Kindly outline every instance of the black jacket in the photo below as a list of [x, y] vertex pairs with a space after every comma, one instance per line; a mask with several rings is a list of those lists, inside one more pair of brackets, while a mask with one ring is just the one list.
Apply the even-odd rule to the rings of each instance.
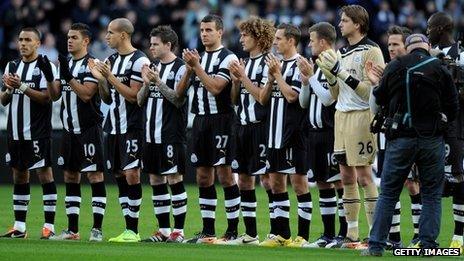
[[[448, 122], [452, 122], [456, 117], [459, 108], [457, 91], [449, 72], [442, 64], [440, 60], [435, 59], [409, 73], [410, 81], [410, 92], [411, 108], [412, 128], [408, 127], [407, 124], [400, 124], [398, 130], [396, 137], [436, 136], [443, 135], [443, 131], [439, 129], [441, 113], [446, 115]], [[373, 93], [376, 98], [376, 103], [387, 108], [387, 117], [393, 118], [396, 112], [403, 115], [407, 112], [406, 79], [407, 70], [429, 59], [430, 55], [425, 49], [415, 49], [411, 53], [390, 62], [385, 70], [379, 86], [375, 88]]]

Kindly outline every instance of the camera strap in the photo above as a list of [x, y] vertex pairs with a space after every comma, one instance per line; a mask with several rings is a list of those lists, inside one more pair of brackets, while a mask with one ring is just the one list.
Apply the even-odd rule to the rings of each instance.
[[437, 59], [438, 58], [432, 57], [429, 58], [410, 68], [406, 70], [406, 92], [407, 100], [406, 98], [407, 106], [407, 111], [404, 116], [403, 121], [403, 125], [407, 123], [408, 127], [412, 128], [412, 121], [410, 91], [410, 73], [419, 68]]

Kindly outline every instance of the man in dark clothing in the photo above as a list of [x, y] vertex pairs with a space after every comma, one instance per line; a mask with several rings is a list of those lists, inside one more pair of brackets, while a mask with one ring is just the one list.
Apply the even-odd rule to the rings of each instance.
[[419, 241], [417, 245], [424, 248], [434, 248], [438, 246], [435, 240], [439, 234], [441, 213], [441, 196], [444, 179], [444, 162], [445, 150], [443, 134], [447, 122], [453, 121], [457, 115], [458, 107], [457, 91], [448, 70], [441, 66], [441, 61], [429, 55], [430, 45], [428, 39], [422, 34], [413, 34], [406, 39], [406, 46], [408, 54], [393, 61], [386, 68], [379, 86], [374, 89], [375, 102], [382, 106], [386, 106], [387, 120], [385, 120], [387, 144], [381, 184], [381, 193], [376, 207], [374, 221], [369, 240], [369, 249], [362, 254], [378, 256], [382, 255], [386, 242], [395, 205], [399, 198], [404, 183], [414, 162], [417, 166], [420, 174], [419, 179], [421, 186], [423, 207], [419, 225]]

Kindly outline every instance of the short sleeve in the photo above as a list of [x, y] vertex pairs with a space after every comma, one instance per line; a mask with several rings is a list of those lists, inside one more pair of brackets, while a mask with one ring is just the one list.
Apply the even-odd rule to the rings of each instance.
[[269, 68], [268, 68], [267, 64], [265, 64], [263, 69], [261, 83], [262, 86], [266, 85], [268, 81]]
[[[7, 75], [9, 72], [9, 68], [10, 62], [8, 62], [4, 70], [4, 71], [3, 75]], [[3, 83], [2, 81], [2, 86], [1, 90], [4, 91], [6, 90], [6, 87]]]
[[89, 67], [88, 62], [85, 68], [85, 70], [83, 82], [87, 82], [98, 83], [98, 81], [93, 75], [91, 72], [91, 71]]
[[134, 63], [132, 69], [132, 73], [130, 77], [132, 81], [133, 80], [134, 80], [138, 82], [143, 83], [143, 79], [141, 73], [142, 68], [144, 64], [150, 65], [150, 60], [146, 57], [145, 56], [138, 58]]
[[[39, 85], [40, 90], [44, 90], [47, 89], [47, 81], [42, 71], [41, 74], [40, 87]], [[59, 74], [57, 68], [54, 64], [50, 62], [51, 67], [53, 75], [53, 79], [58, 79], [59, 81]]]
[[234, 54], [229, 54], [229, 55], [225, 57], [225, 58], [219, 65], [219, 69], [217, 75], [218, 76], [224, 79], [229, 82], [231, 81], [230, 73], [228, 68], [230, 63], [233, 61], [238, 61], [238, 57]]
[[301, 78], [300, 71], [298, 67], [295, 67], [293, 76], [292, 77], [291, 88], [297, 92], [298, 93], [300, 93], [302, 84], [301, 82]]
[[186, 71], [186, 66], [184, 65], [182, 65], [178, 70], [175, 76], [175, 80], [174, 89], [176, 90], [179, 83]]

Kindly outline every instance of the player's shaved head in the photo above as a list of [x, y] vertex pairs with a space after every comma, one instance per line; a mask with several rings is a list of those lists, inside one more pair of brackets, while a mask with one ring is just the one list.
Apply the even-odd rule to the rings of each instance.
[[113, 28], [119, 32], [124, 32], [128, 34], [130, 37], [134, 32], [134, 27], [132, 23], [126, 18], [117, 18], [111, 21], [111, 22], [115, 27]]

